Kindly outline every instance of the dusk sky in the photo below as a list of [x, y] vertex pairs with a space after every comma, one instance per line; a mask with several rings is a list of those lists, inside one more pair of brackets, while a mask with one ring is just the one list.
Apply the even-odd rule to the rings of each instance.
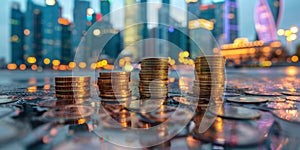
[[[0, 58], [4, 56], [7, 62], [11, 61], [10, 60], [10, 43], [9, 39], [10, 31], [10, 26], [9, 22], [10, 14], [10, 6], [13, 1], [20, 2], [23, 11], [27, 10], [26, 9], [26, 0], [1, 0], [0, 13], [0, 26], [1, 32], [0, 37], [1, 41], [0, 48]], [[249, 38], [249, 41], [253, 39], [255, 34], [254, 29], [254, 16], [253, 18], [254, 11], [254, 7], [256, 3], [256, 0], [237, 0], [238, 2], [239, 14], [238, 18], [240, 31], [239, 32], [239, 36]], [[299, 16], [300, 12], [299, 5], [300, 7], [300, 1], [296, 0], [284, 0], [284, 11], [279, 28], [287, 29], [293, 26], [300, 26], [300, 20]], [[63, 8], [63, 17], [73, 20], [72, 19], [73, 0], [58, 0], [60, 4]], [[123, 24], [122, 19], [119, 18], [123, 15], [112, 15], [112, 22], [115, 28], [122, 28]], [[124, 4], [124, 0], [112, 0], [112, 11], [122, 8]], [[185, 0], [171, 0], [171, 5], [182, 8], [182, 9], [186, 9]], [[96, 12], [100, 12], [99, 0], [91, 0], [91, 6]], [[184, 21], [185, 17], [185, 14], [179, 15], [175, 13], [171, 9], [171, 15], [179, 21]], [[152, 17], [148, 12], [148, 18], [157, 19], [157, 15], [152, 13]], [[44, 0], [32, 0], [38, 4], [43, 5]], [[299, 37], [293, 44], [294, 46], [299, 43]], [[160, 2], [162, 0], [149, 0], [149, 2]], [[280, 38], [283, 42], [285, 44], [285, 38]], [[147, 10], [151, 12], [154, 10]], [[159, 3], [157, 4], [159, 7]]]

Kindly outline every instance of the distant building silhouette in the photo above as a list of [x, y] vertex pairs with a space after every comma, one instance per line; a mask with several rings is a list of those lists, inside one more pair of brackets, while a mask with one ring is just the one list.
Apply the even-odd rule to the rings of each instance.
[[26, 35], [27, 33], [28, 35], [28, 30], [25, 31], [24, 28], [24, 14], [21, 12], [19, 3], [14, 2], [11, 6], [11, 17], [10, 21], [11, 29], [10, 39], [11, 47], [11, 62], [14, 63], [19, 64], [17, 65], [24, 63], [24, 31]]
[[281, 0], [258, 0], [258, 2], [255, 8], [255, 12], [254, 16], [255, 20], [255, 26], [258, 37], [259, 40], [263, 40], [265, 42], [269, 42], [276, 41], [277, 39], [277, 27], [279, 24], [280, 19], [281, 17], [283, 5], [283, 1]]
[[234, 42], [235, 39], [238, 38], [238, 16], [237, 4], [236, 0], [222, 0], [224, 1], [219, 1], [209, 4], [202, 4], [200, 8], [200, 11], [199, 18], [201, 18], [214, 22], [214, 28], [212, 31], [213, 34], [220, 44], [230, 43]]
[[29, 32], [27, 33], [29, 34], [25, 35], [25, 47], [24, 45], [25, 53], [25, 57], [29, 57], [31, 56], [36, 57], [37, 63], [42, 63], [43, 56], [42, 41], [42, 25], [43, 27], [42, 20], [42, 10], [45, 9], [41, 6], [37, 5], [32, 2], [32, 0], [27, 0], [27, 6], [25, 18], [25, 30]]
[[[73, 19], [74, 23], [73, 24], [72, 41], [72, 45], [73, 53], [74, 55], [83, 37], [87, 31], [88, 27], [87, 23], [89, 18], [87, 17], [91, 17], [93, 16], [88, 16], [88, 11], [87, 11], [90, 6], [90, 2], [82, 0], [74, 0]], [[82, 43], [82, 46], [85, 47], [84, 44], [86, 43]]]
[[110, 9], [111, 11], [110, 1], [108, 0], [100, 0], [100, 9], [102, 16], [106, 16], [103, 18], [101, 19], [104, 19], [106, 21], [110, 21]]
[[60, 11], [60, 9], [58, 1], [54, 0], [51, 1], [48, 1], [48, 2], [42, 11], [43, 11], [42, 19], [43, 18], [42, 34], [43, 42], [42, 40], [43, 55], [43, 59], [48, 58], [51, 60], [60, 60], [61, 58], [61, 49], [62, 45], [61, 36], [62, 28], [58, 21], [61, 16]]
[[138, 3], [137, 2], [136, 0], [125, 0], [125, 19], [125, 23], [123, 35], [124, 45], [125, 50], [126, 48], [126, 47], [130, 46], [130, 50], [129, 48], [128, 51], [133, 57], [135, 59], [143, 56], [143, 44], [141, 45], [130, 45], [132, 44], [143, 39], [143, 29], [144, 25], [142, 24], [141, 23], [145, 20], [141, 17], [145, 15], [140, 14], [145, 10], [141, 11], [141, 9], [142, 7], [137, 6], [139, 5], [133, 5]]
[[[238, 23], [238, 9], [236, 0], [224, 0], [202, 1], [204, 0], [196, 2], [190, 2], [187, 4], [188, 10], [191, 13], [188, 15], [189, 27], [190, 30], [189, 35], [193, 37], [197, 41], [189, 41], [189, 50], [193, 56], [200, 55], [200, 48], [194, 43], [198, 41], [198, 45], [201, 45], [202, 50], [206, 51], [207, 54], [212, 54], [214, 48], [216, 48], [220, 45], [227, 43], [232, 43], [238, 36], [238, 32], [239, 28]], [[208, 32], [210, 30], [211, 34]], [[216, 42], [213, 40], [216, 39]]]
[[72, 48], [72, 29], [71, 24], [68, 20], [63, 18], [59, 18], [59, 22], [61, 27], [61, 63], [63, 64], [67, 64], [72, 61], [73, 61]]

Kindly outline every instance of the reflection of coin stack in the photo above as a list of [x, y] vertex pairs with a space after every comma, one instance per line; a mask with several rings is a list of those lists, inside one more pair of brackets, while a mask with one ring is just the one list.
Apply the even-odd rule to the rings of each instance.
[[168, 74], [169, 66], [168, 59], [166, 58], [146, 58], [142, 60], [141, 61], [141, 70], [139, 74], [140, 80], [139, 89], [141, 98], [166, 98], [168, 95]]
[[129, 89], [130, 77], [131, 73], [129, 72], [100, 72], [99, 75], [98, 81], [98, 85], [100, 93], [100, 97], [103, 99], [110, 101], [119, 100], [129, 100], [131, 96], [131, 90]]
[[80, 103], [84, 101], [82, 100], [90, 97], [90, 79], [92, 79], [88, 76], [63, 76], [61, 77], [55, 77], [55, 90], [57, 99], [58, 99], [57, 104], [65, 104]]
[[204, 99], [208, 100], [211, 98], [213, 98], [215, 102], [222, 101], [222, 95], [224, 90], [225, 74], [225, 58], [222, 56], [199, 56], [201, 57], [196, 57], [195, 70], [195, 74], [196, 78], [195, 79], [193, 88], [193, 92], [195, 96], [199, 96], [200, 100], [199, 103], [208, 103], [208, 101], [201, 101]]

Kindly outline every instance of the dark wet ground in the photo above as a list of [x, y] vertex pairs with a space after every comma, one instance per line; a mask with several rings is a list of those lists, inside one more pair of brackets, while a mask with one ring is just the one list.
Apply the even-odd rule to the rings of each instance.
[[[0, 137], [0, 147], [4, 147], [7, 149], [72, 149], [76, 148], [81, 149], [126, 149], [120, 145], [135, 145], [131, 143], [138, 142], [141, 148], [144, 145], [151, 145], [151, 143], [161, 143], [153, 147], [147, 147], [151, 149], [243, 149], [299, 149], [300, 145], [300, 118], [299, 114], [300, 100], [300, 73], [299, 75], [300, 68], [294, 67], [285, 67], [283, 68], [245, 69], [227, 69], [226, 74], [227, 78], [226, 85], [226, 91], [224, 94], [226, 106], [249, 108], [241, 111], [234, 110], [233, 115], [234, 119], [230, 116], [217, 117], [210, 128], [205, 133], [200, 133], [198, 129], [205, 112], [206, 111], [197, 109], [193, 118], [185, 127], [170, 140], [158, 142], [161, 134], [155, 135], [149, 135], [150, 139], [145, 138], [131, 139], [126, 137], [121, 131], [107, 127], [102, 130], [97, 130], [97, 122], [99, 122], [99, 108], [98, 103], [87, 104], [87, 110], [92, 107], [96, 110], [96, 118], [89, 119], [85, 118], [71, 122], [63, 120], [51, 119], [46, 119], [42, 117], [45, 112], [49, 112], [50, 108], [40, 107], [43, 103], [55, 101], [53, 82], [53, 77], [60, 75], [70, 75], [70, 72], [53, 72], [47, 71], [39, 73], [35, 72], [15, 72], [0, 71], [0, 100], [9, 99], [15, 102], [0, 104], [0, 131], [2, 134]], [[178, 91], [174, 90], [171, 94], [171, 98], [166, 103], [167, 106], [174, 107], [183, 104], [185, 108], [190, 110], [189, 105], [194, 104], [184, 99], [178, 98]], [[186, 76], [180, 77], [180, 81], [175, 80], [171, 87], [174, 89], [179, 87], [182, 90], [190, 90], [185, 86], [190, 85], [193, 79], [191, 74], [187, 74]], [[137, 117], [139, 121], [138, 126], [142, 127], [157, 124], [157, 120], [140, 115], [143, 117]], [[120, 136], [120, 144], [111, 144], [112, 138]], [[250, 99], [250, 103], [236, 103], [234, 97], [242, 98], [236, 101], [246, 101]], [[118, 118], [119, 112], [113, 112]], [[260, 116], [255, 116], [254, 112], [258, 112]], [[100, 134], [94, 131], [103, 132]]]

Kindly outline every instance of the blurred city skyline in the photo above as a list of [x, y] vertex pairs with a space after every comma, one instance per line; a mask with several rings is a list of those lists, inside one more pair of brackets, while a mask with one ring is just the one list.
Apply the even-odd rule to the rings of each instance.
[[[237, 0], [239, 6], [238, 15], [238, 19], [240, 28], [239, 33], [239, 37], [245, 37], [250, 39], [248, 40], [253, 40], [255, 37], [254, 21], [253, 17], [254, 7], [257, 1], [247, 1]], [[0, 53], [0, 58], [3, 57], [6, 59], [6, 63], [10, 61], [10, 57], [9, 26], [10, 26], [9, 21], [9, 17], [10, 17], [9, 13], [10, 7], [12, 2], [20, 2], [22, 11], [25, 12], [26, 0], [6, 0], [1, 7], [9, 8], [7, 9], [0, 9], [5, 12], [1, 13], [6, 15], [2, 15], [0, 20], [4, 20], [4, 22], [0, 23], [0, 28], [8, 30], [4, 30], [4, 34], [0, 35], [4, 42], [0, 46], [2, 53]], [[300, 21], [292, 18], [291, 16], [296, 15], [295, 11], [298, 9], [287, 9], [290, 8], [295, 8], [296, 3], [300, 3], [300, 2], [293, 2], [290, 0], [285, 0], [284, 3], [284, 11], [280, 23], [279, 28], [287, 29], [292, 26], [296, 26], [300, 25]], [[62, 6], [63, 12], [63, 17], [73, 21], [72, 9], [73, 5], [73, 0], [61, 1], [63, 0], [58, 0], [60, 5]], [[124, 2], [120, 0], [112, 0], [111, 10], [113, 11], [120, 8], [124, 6]], [[111, 21], [115, 29], [121, 28], [125, 22], [120, 21], [120, 19], [116, 19], [113, 15]], [[184, 0], [179, 1], [171, 0], [171, 5], [185, 9], [186, 9], [186, 4]], [[96, 12], [100, 12], [99, 0], [90, 0], [91, 4], [91, 8], [93, 8]], [[183, 21], [185, 18], [185, 14], [177, 16], [173, 14], [171, 9], [171, 16], [180, 21]], [[43, 1], [32, 0], [36, 3], [43, 5]], [[160, 2], [160, 0], [149, 0], [149, 2]], [[151, 16], [148, 12], [148, 19], [150, 15], [150, 17], [157, 18], [156, 15]], [[280, 40], [284, 43], [283, 37], [279, 37]], [[296, 45], [298, 41], [296, 40], [292, 45]], [[122, 15], [118, 16], [122, 18]]]

